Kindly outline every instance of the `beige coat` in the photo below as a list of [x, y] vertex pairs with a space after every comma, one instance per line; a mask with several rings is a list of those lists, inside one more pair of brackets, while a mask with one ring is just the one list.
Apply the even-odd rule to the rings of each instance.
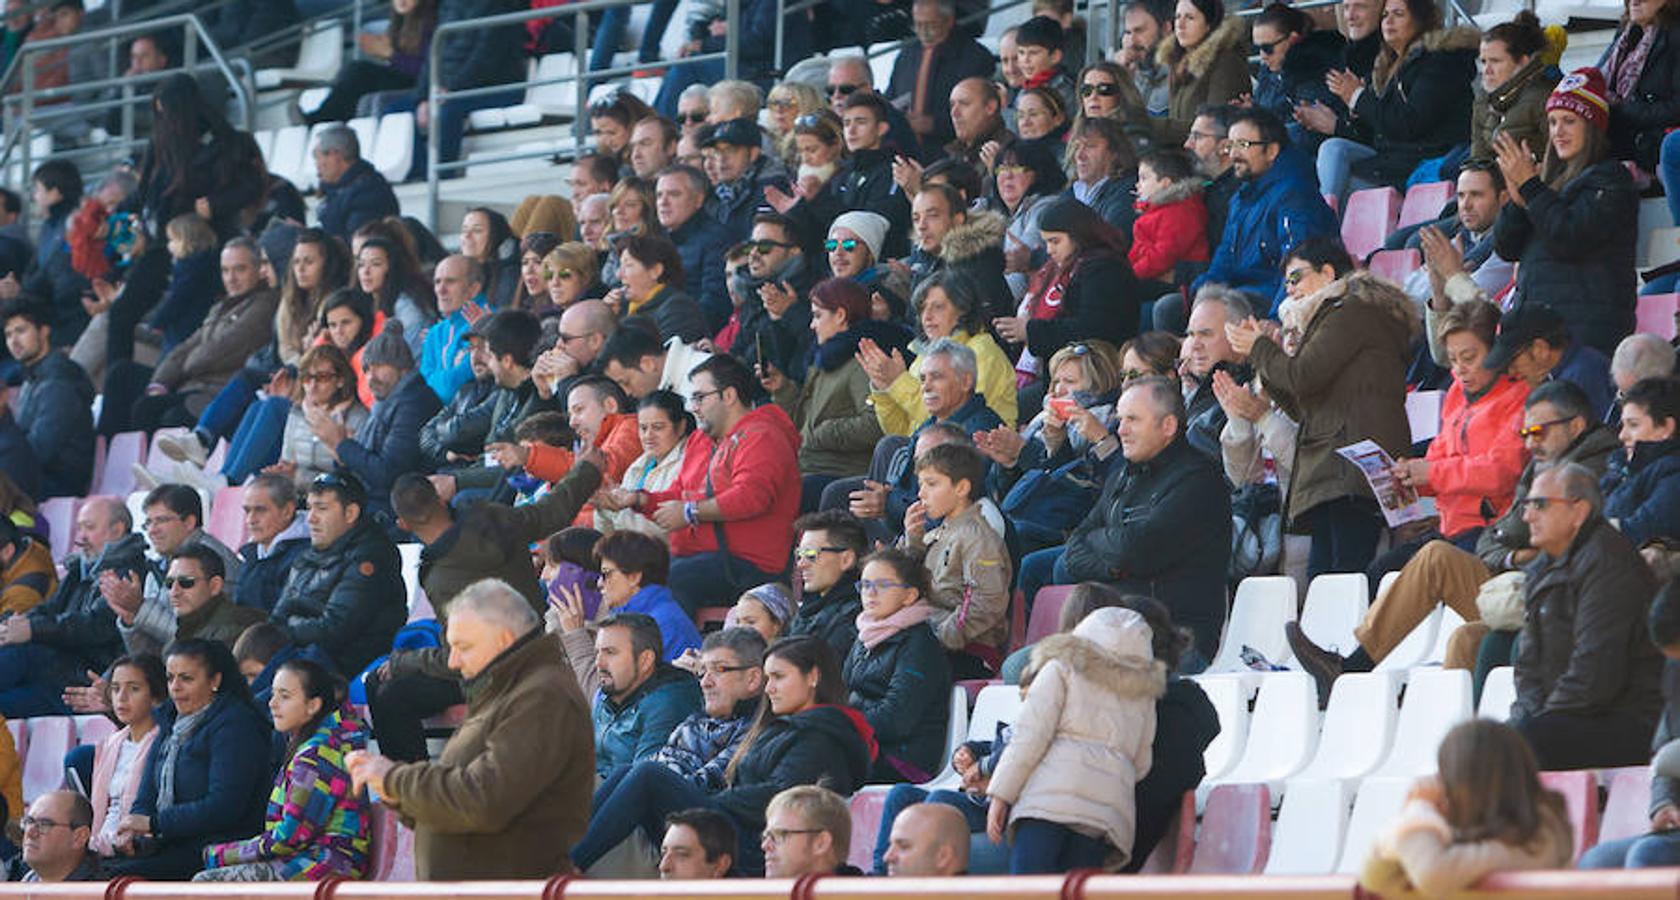
[[1572, 830], [1569, 821], [1545, 812], [1542, 827], [1529, 846], [1521, 847], [1494, 840], [1454, 842], [1450, 826], [1434, 805], [1416, 798], [1407, 803], [1399, 819], [1375, 844], [1360, 879], [1362, 887], [1386, 897], [1407, 896], [1445, 897], [1460, 894], [1488, 874], [1503, 871], [1570, 868], [1573, 851]]
[[1135, 785], [1150, 771], [1156, 726], [1155, 701], [1165, 690], [1165, 665], [1152, 657], [1152, 631], [1141, 616], [1133, 610], [1111, 607], [1093, 612], [1069, 634], [1054, 635], [1036, 644], [1022, 681], [1032, 683], [1009, 741], [990, 782], [989, 795], [1012, 804], [1010, 828], [1023, 819], [1042, 819], [1106, 841], [1112, 848], [1104, 866], [1111, 871], [1122, 867], [1130, 857], [1135, 827]]
[[942, 644], [949, 650], [960, 651], [974, 644], [1003, 651], [1008, 639], [1008, 607], [1012, 568], [1003, 537], [983, 518], [981, 505], [976, 504], [925, 534], [923, 546], [910, 543], [914, 549], [925, 549], [932, 594], [930, 601], [936, 610], [929, 622]]

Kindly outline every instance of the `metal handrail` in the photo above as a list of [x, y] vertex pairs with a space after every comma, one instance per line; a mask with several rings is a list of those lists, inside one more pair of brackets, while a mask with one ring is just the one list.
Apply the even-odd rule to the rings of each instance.
[[[586, 0], [561, 6], [524, 10], [438, 24], [428, 51], [427, 105], [433, 122], [437, 121], [440, 105], [518, 88], [525, 89], [555, 84], [576, 83], [576, 114], [573, 123], [574, 136], [581, 142], [584, 135], [591, 82], [605, 80], [646, 68], [642, 65], [588, 71], [590, 31], [587, 14], [603, 10], [633, 6], [647, 0]], [[443, 92], [438, 82], [442, 49], [447, 35], [474, 30], [519, 24], [538, 19], [554, 19], [573, 15], [575, 74], [521, 80], [515, 83]], [[427, 203], [425, 221], [430, 228], [437, 229], [440, 171], [464, 171], [470, 163], [464, 158], [440, 163], [438, 140], [434, 130], [426, 142]], [[728, 24], [723, 51], [685, 57], [677, 63], [724, 60], [726, 80], [737, 77], [739, 57], [740, 0], [727, 0], [725, 19]], [[473, 160], [472, 165], [552, 157], [553, 150], [517, 151]]]

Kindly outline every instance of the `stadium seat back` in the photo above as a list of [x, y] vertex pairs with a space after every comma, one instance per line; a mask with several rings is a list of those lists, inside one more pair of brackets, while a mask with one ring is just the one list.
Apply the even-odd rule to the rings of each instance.
[[1434, 609], [1397, 644], [1375, 667], [1376, 671], [1382, 672], [1397, 671], [1401, 672], [1423, 664], [1437, 641], [1442, 620], [1442, 608], [1438, 606]]
[[1478, 706], [1478, 717], [1503, 722], [1509, 719], [1511, 707], [1516, 699], [1516, 691], [1514, 681], [1514, 667], [1502, 666], [1490, 670], [1484, 683]]
[[1434, 644], [1423, 661], [1423, 665], [1438, 665], [1444, 662], [1452, 634], [1465, 623], [1463, 616], [1450, 607], [1444, 605], [1439, 608], [1440, 620]]
[[1264, 871], [1269, 875], [1321, 875], [1330, 873], [1335, 867], [1335, 848], [1340, 846], [1345, 836], [1353, 790], [1351, 782], [1339, 779], [1319, 780], [1295, 779], [1290, 781], [1279, 811], [1270, 851]]
[[125, 496], [133, 490], [135, 482], [133, 466], [146, 458], [148, 441], [145, 432], [133, 431], [117, 434], [109, 440], [104, 468], [91, 494]]
[[1423, 264], [1421, 252], [1415, 249], [1401, 249], [1397, 250], [1379, 250], [1371, 256], [1368, 267], [1372, 273], [1402, 286], [1413, 272], [1421, 268]]
[[1376, 839], [1395, 819], [1401, 810], [1412, 783], [1412, 778], [1368, 778], [1360, 784], [1347, 825], [1334, 873], [1356, 875], [1361, 872]]
[[1368, 581], [1364, 573], [1334, 573], [1319, 575], [1310, 582], [1299, 625], [1304, 634], [1319, 647], [1344, 655], [1355, 649], [1354, 630], [1368, 609], [1369, 591]]
[[1398, 191], [1391, 187], [1380, 187], [1356, 191], [1349, 195], [1341, 226], [1341, 234], [1345, 247], [1356, 262], [1362, 261], [1373, 252], [1381, 249], [1389, 233], [1393, 231], [1398, 217], [1401, 199]]
[[1246, 672], [1251, 671], [1241, 661], [1241, 649], [1245, 644], [1260, 652], [1273, 662], [1281, 664], [1288, 658], [1288, 646], [1284, 631], [1284, 623], [1295, 620], [1297, 612], [1297, 588], [1291, 576], [1262, 576], [1243, 579], [1238, 585], [1220, 647], [1207, 671], [1213, 673]]
[[1439, 219], [1446, 204], [1456, 196], [1456, 184], [1451, 181], [1439, 181], [1412, 185], [1406, 192], [1395, 227], [1402, 228]]
[[414, 156], [413, 140], [415, 125], [414, 113], [410, 112], [395, 112], [386, 114], [380, 118], [372, 150], [369, 155], [370, 163], [391, 183], [396, 184], [406, 180], [413, 166]]
[[1646, 766], [1611, 769], [1608, 797], [1600, 823], [1599, 842], [1606, 842], [1643, 835], [1650, 831], [1649, 810], [1651, 791], [1651, 773]]
[[1271, 813], [1270, 792], [1264, 784], [1226, 784], [1215, 787], [1210, 794], [1189, 872], [1193, 874], [1258, 874], [1266, 863], [1271, 841]]
[[28, 753], [24, 755], [22, 780], [25, 802], [31, 802], [42, 794], [55, 790], [63, 786], [65, 777], [64, 756], [75, 743], [74, 737], [75, 729], [74, 720], [68, 716], [33, 717], [29, 723]]
[[118, 730], [118, 725], [106, 716], [97, 714], [79, 715], [74, 717], [76, 728], [76, 741], [80, 744], [90, 744], [96, 746]]
[[1471, 674], [1465, 670], [1443, 670], [1421, 669], [1412, 673], [1403, 699], [1391, 753], [1375, 775], [1414, 779], [1437, 771], [1437, 749], [1442, 738], [1454, 725], [1473, 717]]
[[1075, 586], [1069, 585], [1054, 585], [1041, 588], [1034, 599], [1026, 632], [1025, 645], [1029, 646], [1056, 632], [1061, 611]]
[[1179, 808], [1172, 816], [1164, 833], [1139, 870], [1138, 874], [1181, 874], [1188, 871], [1196, 844], [1196, 806], [1195, 791], [1186, 791]]
[[873, 870], [873, 851], [879, 830], [882, 826], [882, 816], [886, 793], [874, 791], [861, 791], [851, 796], [850, 803], [852, 830], [848, 862], [867, 873]]
[[217, 491], [211, 502], [206, 531], [227, 546], [237, 550], [249, 539], [242, 507], [243, 487], [224, 487]]
[[1637, 297], [1636, 316], [1636, 332], [1653, 334], [1666, 340], [1673, 340], [1676, 334], [1675, 316], [1680, 304], [1680, 294], [1670, 294], [1645, 295]]
[[1214, 707], [1219, 718], [1220, 732], [1204, 750], [1205, 779], [1216, 779], [1230, 770], [1239, 760], [1245, 745], [1249, 729], [1248, 691], [1241, 678], [1228, 675], [1202, 675], [1192, 678], [1202, 689]]
[[74, 552], [75, 519], [81, 502], [81, 498], [67, 497], [55, 497], [42, 502], [38, 507], [38, 519], [45, 519], [52, 556], [55, 562], [61, 562]]
[[1203, 787], [1228, 783], [1260, 783], [1270, 785], [1274, 795], [1280, 795], [1283, 781], [1303, 769], [1313, 757], [1319, 741], [1320, 718], [1316, 682], [1306, 672], [1274, 672], [1263, 677], [1248, 729], [1255, 739], [1247, 741], [1241, 758], [1230, 771], [1215, 779], [1204, 779]]
[[1400, 681], [1382, 673], [1344, 673], [1335, 681], [1322, 721], [1322, 734], [1313, 759], [1294, 780], [1360, 779], [1374, 771], [1382, 762], [1394, 737], [1399, 717], [1398, 697]]
[[1540, 772], [1542, 786], [1558, 793], [1563, 797], [1570, 819], [1574, 841], [1573, 860], [1578, 861], [1583, 852], [1598, 843], [1600, 823], [1598, 801], [1598, 781], [1594, 772], [1585, 770]]

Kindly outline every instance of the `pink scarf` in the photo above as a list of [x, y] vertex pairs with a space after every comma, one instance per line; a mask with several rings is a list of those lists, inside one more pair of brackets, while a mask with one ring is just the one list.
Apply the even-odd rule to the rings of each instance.
[[860, 612], [856, 620], [858, 639], [868, 650], [872, 650], [882, 642], [903, 630], [913, 627], [928, 620], [934, 612], [931, 604], [924, 599], [901, 609], [885, 619], [875, 619], [866, 611]]

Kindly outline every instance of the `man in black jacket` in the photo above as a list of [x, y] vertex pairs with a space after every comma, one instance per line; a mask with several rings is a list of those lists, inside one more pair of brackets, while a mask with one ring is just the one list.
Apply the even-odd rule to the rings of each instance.
[[0, 325], [4, 330], [7, 349], [23, 368], [24, 382], [10, 405], [10, 411], [0, 408], [0, 426], [13, 418], [27, 433], [28, 441], [42, 467], [41, 497], [79, 496], [87, 492], [93, 475], [95, 434], [90, 408], [96, 392], [86, 373], [61, 350], [52, 349], [52, 326], [45, 306], [22, 295], [0, 309]]
[[844, 659], [858, 639], [856, 620], [862, 608], [857, 586], [861, 560], [868, 551], [868, 541], [862, 524], [848, 512], [841, 510], [825, 510], [801, 516], [794, 524], [794, 532], [800, 536], [794, 552], [795, 576], [803, 593], [796, 612], [785, 628], [786, 636], [807, 635], [823, 638], [834, 650], [838, 659]]
[[295, 561], [309, 546], [307, 525], [298, 509], [295, 486], [289, 476], [262, 472], [243, 488], [242, 507], [247, 531], [252, 539], [240, 548], [238, 572], [229, 580], [231, 599], [240, 605], [253, 607], [269, 614], [277, 604]]
[[[1215, 652], [1225, 615], [1225, 581], [1231, 546], [1230, 494], [1218, 465], [1192, 448], [1183, 436], [1184, 404], [1178, 386], [1166, 378], [1150, 377], [1131, 383], [1117, 405], [1117, 430], [1092, 449], [1101, 457], [1120, 450], [1125, 461], [1110, 472], [1097, 504], [1071, 535], [1056, 570], [1056, 583], [1107, 582], [1123, 591], [1151, 595], [1168, 607], [1175, 622], [1192, 629], [1203, 664]], [[1185, 669], [1200, 670], [1192, 653]]]
[[488, 361], [482, 348], [483, 340], [481, 335], [469, 332], [468, 338], [475, 344], [470, 359], [473, 379], [460, 387], [447, 405], [425, 423], [420, 432], [420, 447], [424, 464], [434, 470], [443, 470], [473, 463], [481, 455], [494, 413], [497, 397], [496, 384], [488, 369]]
[[924, 149], [925, 163], [942, 156], [942, 147], [956, 137], [949, 116], [945, 111], [945, 104], [953, 88], [964, 79], [972, 77], [989, 78], [996, 68], [996, 60], [990, 52], [971, 37], [955, 33], [956, 8], [953, 0], [916, 0], [911, 7], [911, 16], [918, 42], [904, 47], [895, 61], [886, 92], [889, 101], [908, 97], [908, 121]]
[[324, 197], [316, 213], [322, 229], [348, 243], [360, 225], [386, 216], [400, 215], [400, 208], [390, 185], [382, 174], [360, 156], [359, 141], [354, 131], [345, 125], [335, 124], [322, 129], [312, 153]]
[[767, 185], [789, 188], [787, 172], [780, 162], [762, 152], [763, 132], [752, 121], [739, 119], [705, 126], [698, 140], [713, 181], [711, 192], [706, 201], [706, 211], [722, 225], [728, 242], [733, 244], [746, 239], [751, 231], [755, 214], [764, 204], [764, 190]]
[[[473, 333], [482, 336], [485, 345], [482, 351], [475, 349], [475, 356], [481, 352], [497, 389], [485, 441], [485, 450], [489, 452], [492, 444], [513, 443], [518, 424], [535, 412], [562, 410], [563, 398], [558, 395], [546, 399], [539, 394], [531, 375], [541, 337], [542, 327], [536, 316], [526, 310], [503, 310], [475, 324]], [[504, 470], [498, 467], [474, 466], [464, 468], [456, 473], [457, 484], [466, 488], [492, 488], [503, 479]]]
[[[417, 90], [413, 97], [417, 125], [415, 155], [417, 167], [423, 174], [426, 155], [421, 130], [428, 131], [438, 142], [439, 160], [447, 162], [458, 158], [467, 117], [474, 110], [509, 106], [521, 102], [526, 71], [526, 56], [523, 47], [528, 35], [521, 22], [451, 33], [441, 38], [439, 79], [440, 93], [507, 84], [509, 89], [442, 104], [442, 109], [432, 110], [426, 98], [431, 75], [429, 55], [416, 78]], [[522, 11], [529, 7], [523, 0], [440, 0], [437, 9], [437, 24]], [[459, 177], [460, 171], [448, 173], [445, 177]]]
[[660, 224], [679, 251], [686, 288], [702, 309], [713, 332], [724, 327], [733, 309], [727, 288], [725, 257], [729, 242], [726, 227], [703, 211], [710, 193], [710, 184], [705, 174], [692, 166], [676, 165], [661, 171], [656, 186], [656, 212]]

